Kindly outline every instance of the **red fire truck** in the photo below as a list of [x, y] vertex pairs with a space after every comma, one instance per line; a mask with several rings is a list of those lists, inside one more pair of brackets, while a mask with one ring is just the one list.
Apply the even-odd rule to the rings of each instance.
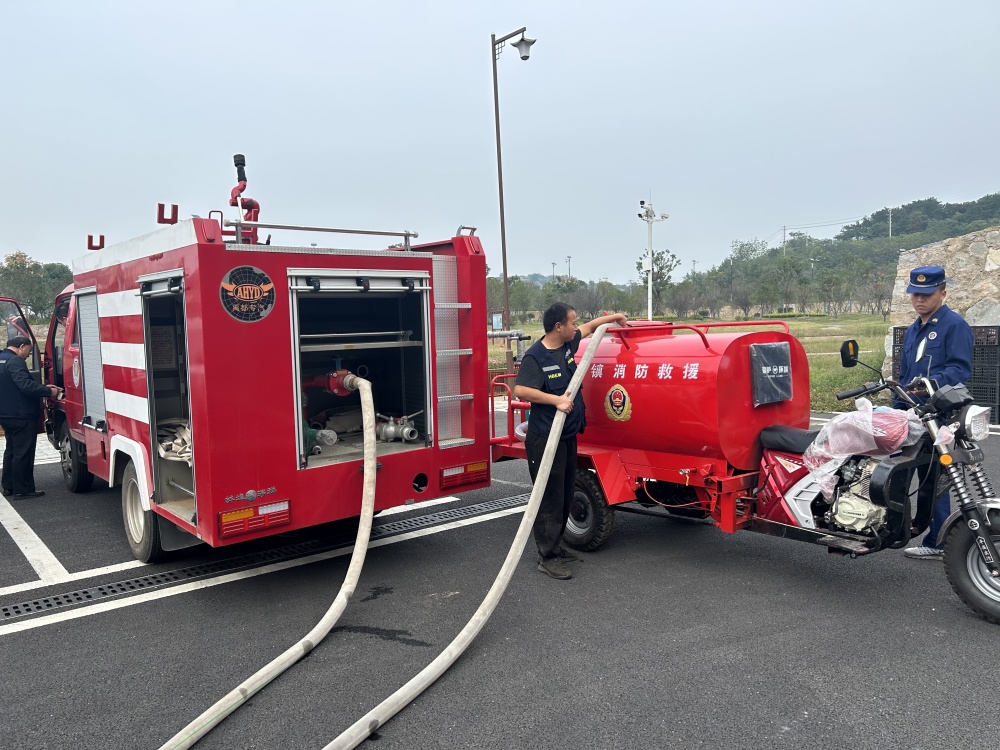
[[[380, 421], [375, 511], [489, 485], [489, 444], [484, 253], [473, 229], [464, 227], [449, 241], [410, 246], [411, 232], [368, 232], [260, 223], [258, 202], [242, 196], [246, 183], [242, 156], [236, 157], [239, 184], [233, 189], [230, 204], [246, 212], [235, 220], [224, 221], [221, 210], [182, 222], [159, 206], [160, 231], [107, 247], [90, 239], [91, 252], [73, 262], [74, 282], [59, 295], [45, 347], [42, 379], [65, 389], [65, 400], [49, 404], [45, 426], [50, 440], [59, 449], [66, 484], [74, 493], [88, 490], [95, 476], [121, 488], [123, 520], [129, 543], [138, 560], [155, 561], [165, 552], [202, 542], [218, 546], [359, 515], [363, 453], [359, 396], [343, 386], [352, 373], [369, 380]], [[257, 236], [261, 228], [400, 236], [404, 244], [383, 251], [273, 245]]]

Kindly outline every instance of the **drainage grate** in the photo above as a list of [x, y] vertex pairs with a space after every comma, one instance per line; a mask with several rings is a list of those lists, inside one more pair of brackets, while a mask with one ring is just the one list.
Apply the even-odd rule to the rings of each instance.
[[[353, 546], [353, 541], [332, 543], [322, 540], [313, 540], [181, 569], [163, 572], [128, 580], [50, 596], [17, 604], [0, 607], [0, 623], [19, 617], [46, 612], [61, 608], [103, 600], [123, 595], [283, 561], [327, 551]], [[519, 506], [526, 504], [529, 496], [525, 494], [481, 503], [373, 525], [370, 539], [380, 539]]]

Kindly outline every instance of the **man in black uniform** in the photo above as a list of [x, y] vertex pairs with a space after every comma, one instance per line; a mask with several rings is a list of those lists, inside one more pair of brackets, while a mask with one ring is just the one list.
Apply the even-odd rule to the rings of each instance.
[[533, 527], [533, 532], [539, 555], [538, 570], [558, 579], [569, 579], [572, 575], [565, 563], [580, 558], [573, 553], [562, 548], [561, 541], [574, 494], [577, 450], [576, 436], [585, 427], [585, 410], [581, 390], [572, 401], [564, 394], [576, 369], [574, 357], [582, 338], [591, 335], [601, 324], [612, 323], [626, 324], [626, 316], [620, 313], [604, 316], [580, 325], [573, 307], [557, 301], [545, 311], [543, 317], [544, 336], [525, 352], [514, 387], [513, 395], [532, 404], [525, 441], [530, 477], [535, 480], [557, 409], [567, 415], [550, 474]]
[[6, 445], [3, 457], [0, 489], [6, 497], [23, 498], [41, 497], [45, 492], [35, 490], [33, 471], [41, 397], [57, 398], [60, 390], [55, 386], [45, 386], [36, 382], [27, 369], [26, 360], [32, 353], [32, 345], [29, 338], [15, 335], [7, 342], [7, 348], [0, 352], [0, 426], [4, 430]]

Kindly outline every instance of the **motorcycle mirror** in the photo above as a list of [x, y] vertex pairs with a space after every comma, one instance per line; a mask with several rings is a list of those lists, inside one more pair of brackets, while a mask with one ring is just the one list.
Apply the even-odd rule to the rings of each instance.
[[919, 362], [923, 357], [925, 351], [926, 345], [926, 339], [922, 339], [918, 345], [916, 352], [915, 358], [914, 362]]
[[858, 356], [859, 348], [856, 340], [848, 340], [843, 342], [840, 351], [842, 363], [843, 367], [848, 368], [855, 367], [858, 363]]

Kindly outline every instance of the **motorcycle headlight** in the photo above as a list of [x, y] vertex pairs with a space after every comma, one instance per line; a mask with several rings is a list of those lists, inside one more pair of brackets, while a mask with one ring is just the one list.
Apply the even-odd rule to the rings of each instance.
[[990, 409], [987, 407], [972, 405], [968, 405], [962, 410], [961, 421], [961, 427], [965, 438], [977, 443], [985, 440], [989, 433], [989, 427]]

